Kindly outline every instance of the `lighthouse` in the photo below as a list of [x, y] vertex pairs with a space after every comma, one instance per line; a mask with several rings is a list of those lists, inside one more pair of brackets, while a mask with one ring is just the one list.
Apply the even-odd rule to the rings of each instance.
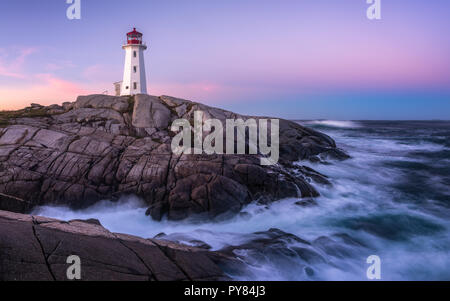
[[142, 40], [143, 34], [139, 32], [134, 28], [131, 32], [127, 33], [127, 39], [126, 44], [121, 47], [125, 50], [125, 61], [123, 79], [120, 88], [120, 95], [126, 95], [147, 94], [146, 74], [144, 60], [144, 50], [148, 49]]

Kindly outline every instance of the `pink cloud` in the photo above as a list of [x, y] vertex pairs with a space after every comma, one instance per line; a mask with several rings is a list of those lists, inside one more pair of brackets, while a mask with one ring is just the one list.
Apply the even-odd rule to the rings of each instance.
[[8, 52], [2, 49], [0, 57], [0, 76], [15, 78], [22, 79], [28, 77], [23, 72], [23, 66], [28, 56], [29, 56], [37, 51], [37, 47], [29, 47], [20, 50], [19, 55], [11, 59], [11, 55], [8, 55]]
[[[38, 102], [43, 105], [47, 105], [55, 103], [61, 103], [65, 101], [74, 101], [77, 96], [85, 94], [102, 93], [109, 88], [112, 92], [112, 83], [99, 82], [97, 78], [104, 78], [100, 75], [104, 73], [101, 67], [96, 65], [86, 69], [82, 76], [90, 78], [89, 84], [67, 80], [57, 76], [52, 73], [26, 73], [23, 68], [28, 57], [37, 51], [37, 48], [30, 47], [21, 50], [17, 56], [13, 58], [9, 51], [0, 48], [0, 76], [11, 78], [14, 80], [11, 84], [0, 83], [0, 110], [8, 110], [19, 109], [27, 106], [33, 102]], [[44, 66], [44, 70], [54, 71], [75, 66], [69, 61], [61, 61], [63, 62], [50, 63]]]
[[0, 86], [0, 110], [10, 110], [22, 108], [27, 106], [31, 103], [36, 102], [46, 105], [68, 101], [73, 101], [80, 95], [93, 93], [95, 90], [84, 87], [78, 83], [65, 80], [54, 76], [50, 74], [38, 74], [33, 76], [33, 79], [32, 83], [24, 83], [23, 85], [9, 86]]

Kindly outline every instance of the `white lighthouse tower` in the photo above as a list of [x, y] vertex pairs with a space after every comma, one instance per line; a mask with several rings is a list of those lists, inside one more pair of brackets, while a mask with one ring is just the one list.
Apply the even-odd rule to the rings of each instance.
[[127, 33], [127, 44], [121, 47], [126, 51], [125, 58], [124, 73], [120, 91], [120, 95], [126, 95], [147, 94], [146, 74], [144, 60], [144, 51], [147, 47], [142, 41], [143, 34], [139, 32], [134, 28], [132, 32]]

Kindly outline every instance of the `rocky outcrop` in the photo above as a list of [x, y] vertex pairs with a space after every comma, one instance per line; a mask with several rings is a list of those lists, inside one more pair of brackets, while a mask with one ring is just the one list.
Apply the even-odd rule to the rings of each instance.
[[164, 215], [173, 220], [183, 219], [194, 214], [203, 214], [209, 217], [215, 217], [227, 212], [236, 213], [245, 205], [252, 201], [268, 202], [289, 197], [299, 197], [310, 198], [318, 195], [313, 183], [328, 184], [326, 177], [309, 168], [293, 163], [300, 160], [321, 160], [328, 157], [345, 158], [345, 154], [338, 149], [330, 137], [290, 121], [280, 120], [280, 163], [273, 166], [260, 166], [260, 155], [176, 155], [172, 153], [170, 146], [173, 135], [169, 128], [173, 120], [183, 118], [191, 121], [195, 111], [204, 111], [204, 119], [214, 118], [224, 121], [228, 119], [245, 119], [249, 117], [186, 100], [165, 96], [138, 95], [134, 97], [115, 97], [103, 95], [80, 96], [76, 102], [44, 107], [37, 105], [15, 112], [0, 112], [0, 192], [3, 196], [0, 200], [9, 199], [0, 208], [22, 212], [37, 205], [50, 204], [68, 205], [74, 208], [88, 207], [101, 199], [114, 199], [124, 194], [136, 194], [146, 201], [149, 208], [147, 213], [155, 219], [161, 219]]
[[0, 281], [9, 280], [36, 281], [50, 280], [67, 281], [67, 271], [73, 262], [66, 263], [69, 256], [75, 255], [80, 258], [81, 280], [90, 281], [168, 281], [199, 280], [225, 280], [229, 279], [215, 262], [228, 260], [224, 255], [167, 241], [152, 239], [145, 239], [124, 234], [112, 233], [101, 226], [97, 220], [76, 220], [65, 222], [53, 219], [0, 211]]

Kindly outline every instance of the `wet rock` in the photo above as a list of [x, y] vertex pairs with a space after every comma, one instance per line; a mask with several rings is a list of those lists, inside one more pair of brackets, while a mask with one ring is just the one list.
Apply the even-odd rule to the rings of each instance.
[[303, 200], [298, 201], [294, 204], [302, 207], [313, 207], [318, 205], [317, 201], [313, 199], [305, 199]]
[[347, 234], [343, 233], [338, 233], [340, 234], [335, 234], [331, 237], [323, 236], [319, 237], [312, 242], [312, 245], [319, 250], [332, 257], [341, 258], [355, 258], [358, 256], [357, 250], [362, 248], [366, 248], [365, 244], [364, 244], [353, 238]]
[[[217, 261], [231, 277], [240, 277], [244, 274], [246, 279], [255, 279], [272, 280], [272, 275], [266, 274], [261, 278], [258, 271], [271, 271], [272, 269], [278, 273], [275, 279], [293, 280], [304, 279], [319, 280], [320, 269], [328, 266], [332, 268], [345, 269], [349, 268], [346, 264], [349, 259], [364, 262], [368, 253], [373, 252], [361, 242], [345, 233], [337, 233], [330, 236], [322, 236], [310, 241], [301, 238], [297, 236], [278, 229], [271, 229], [267, 231], [239, 235], [239, 243], [223, 247], [218, 252], [228, 256]], [[244, 265], [236, 263], [234, 257], [238, 258]]]
[[310, 277], [314, 276], [314, 274], [315, 274], [313, 269], [310, 267], [305, 267], [305, 273]]
[[221, 252], [226, 253], [234, 252], [237, 250], [254, 250], [258, 252], [265, 252], [274, 250], [278, 250], [282, 252], [288, 252], [285, 250], [291, 249], [287, 246], [292, 245], [301, 246], [308, 249], [311, 244], [307, 241], [300, 238], [292, 234], [283, 231], [278, 229], [273, 228], [267, 231], [261, 232], [256, 232], [245, 237], [242, 239], [246, 242], [237, 246], [229, 246], [222, 249]]
[[262, 268], [262, 266], [268, 266], [272, 265], [277, 266], [277, 270], [284, 270], [286, 274], [282, 278], [291, 279], [299, 279], [298, 271], [304, 271], [306, 278], [315, 276], [313, 270], [310, 265], [326, 263], [326, 259], [320, 254], [320, 251], [314, 249], [311, 243], [301, 238], [278, 229], [271, 229], [267, 231], [244, 235], [240, 239], [244, 242], [239, 245], [228, 246], [218, 251], [231, 257], [235, 256], [246, 264], [247, 269], [241, 270], [242, 267], [231, 261], [224, 260], [222, 264], [225, 270], [232, 275], [240, 275], [248, 273], [252, 266], [257, 270]]
[[170, 241], [174, 242], [191, 246], [202, 249], [210, 250], [212, 247], [208, 244], [200, 240], [193, 238], [191, 235], [183, 233], [175, 233], [168, 235], [164, 233], [160, 233], [154, 237], [155, 239], [162, 240]]

